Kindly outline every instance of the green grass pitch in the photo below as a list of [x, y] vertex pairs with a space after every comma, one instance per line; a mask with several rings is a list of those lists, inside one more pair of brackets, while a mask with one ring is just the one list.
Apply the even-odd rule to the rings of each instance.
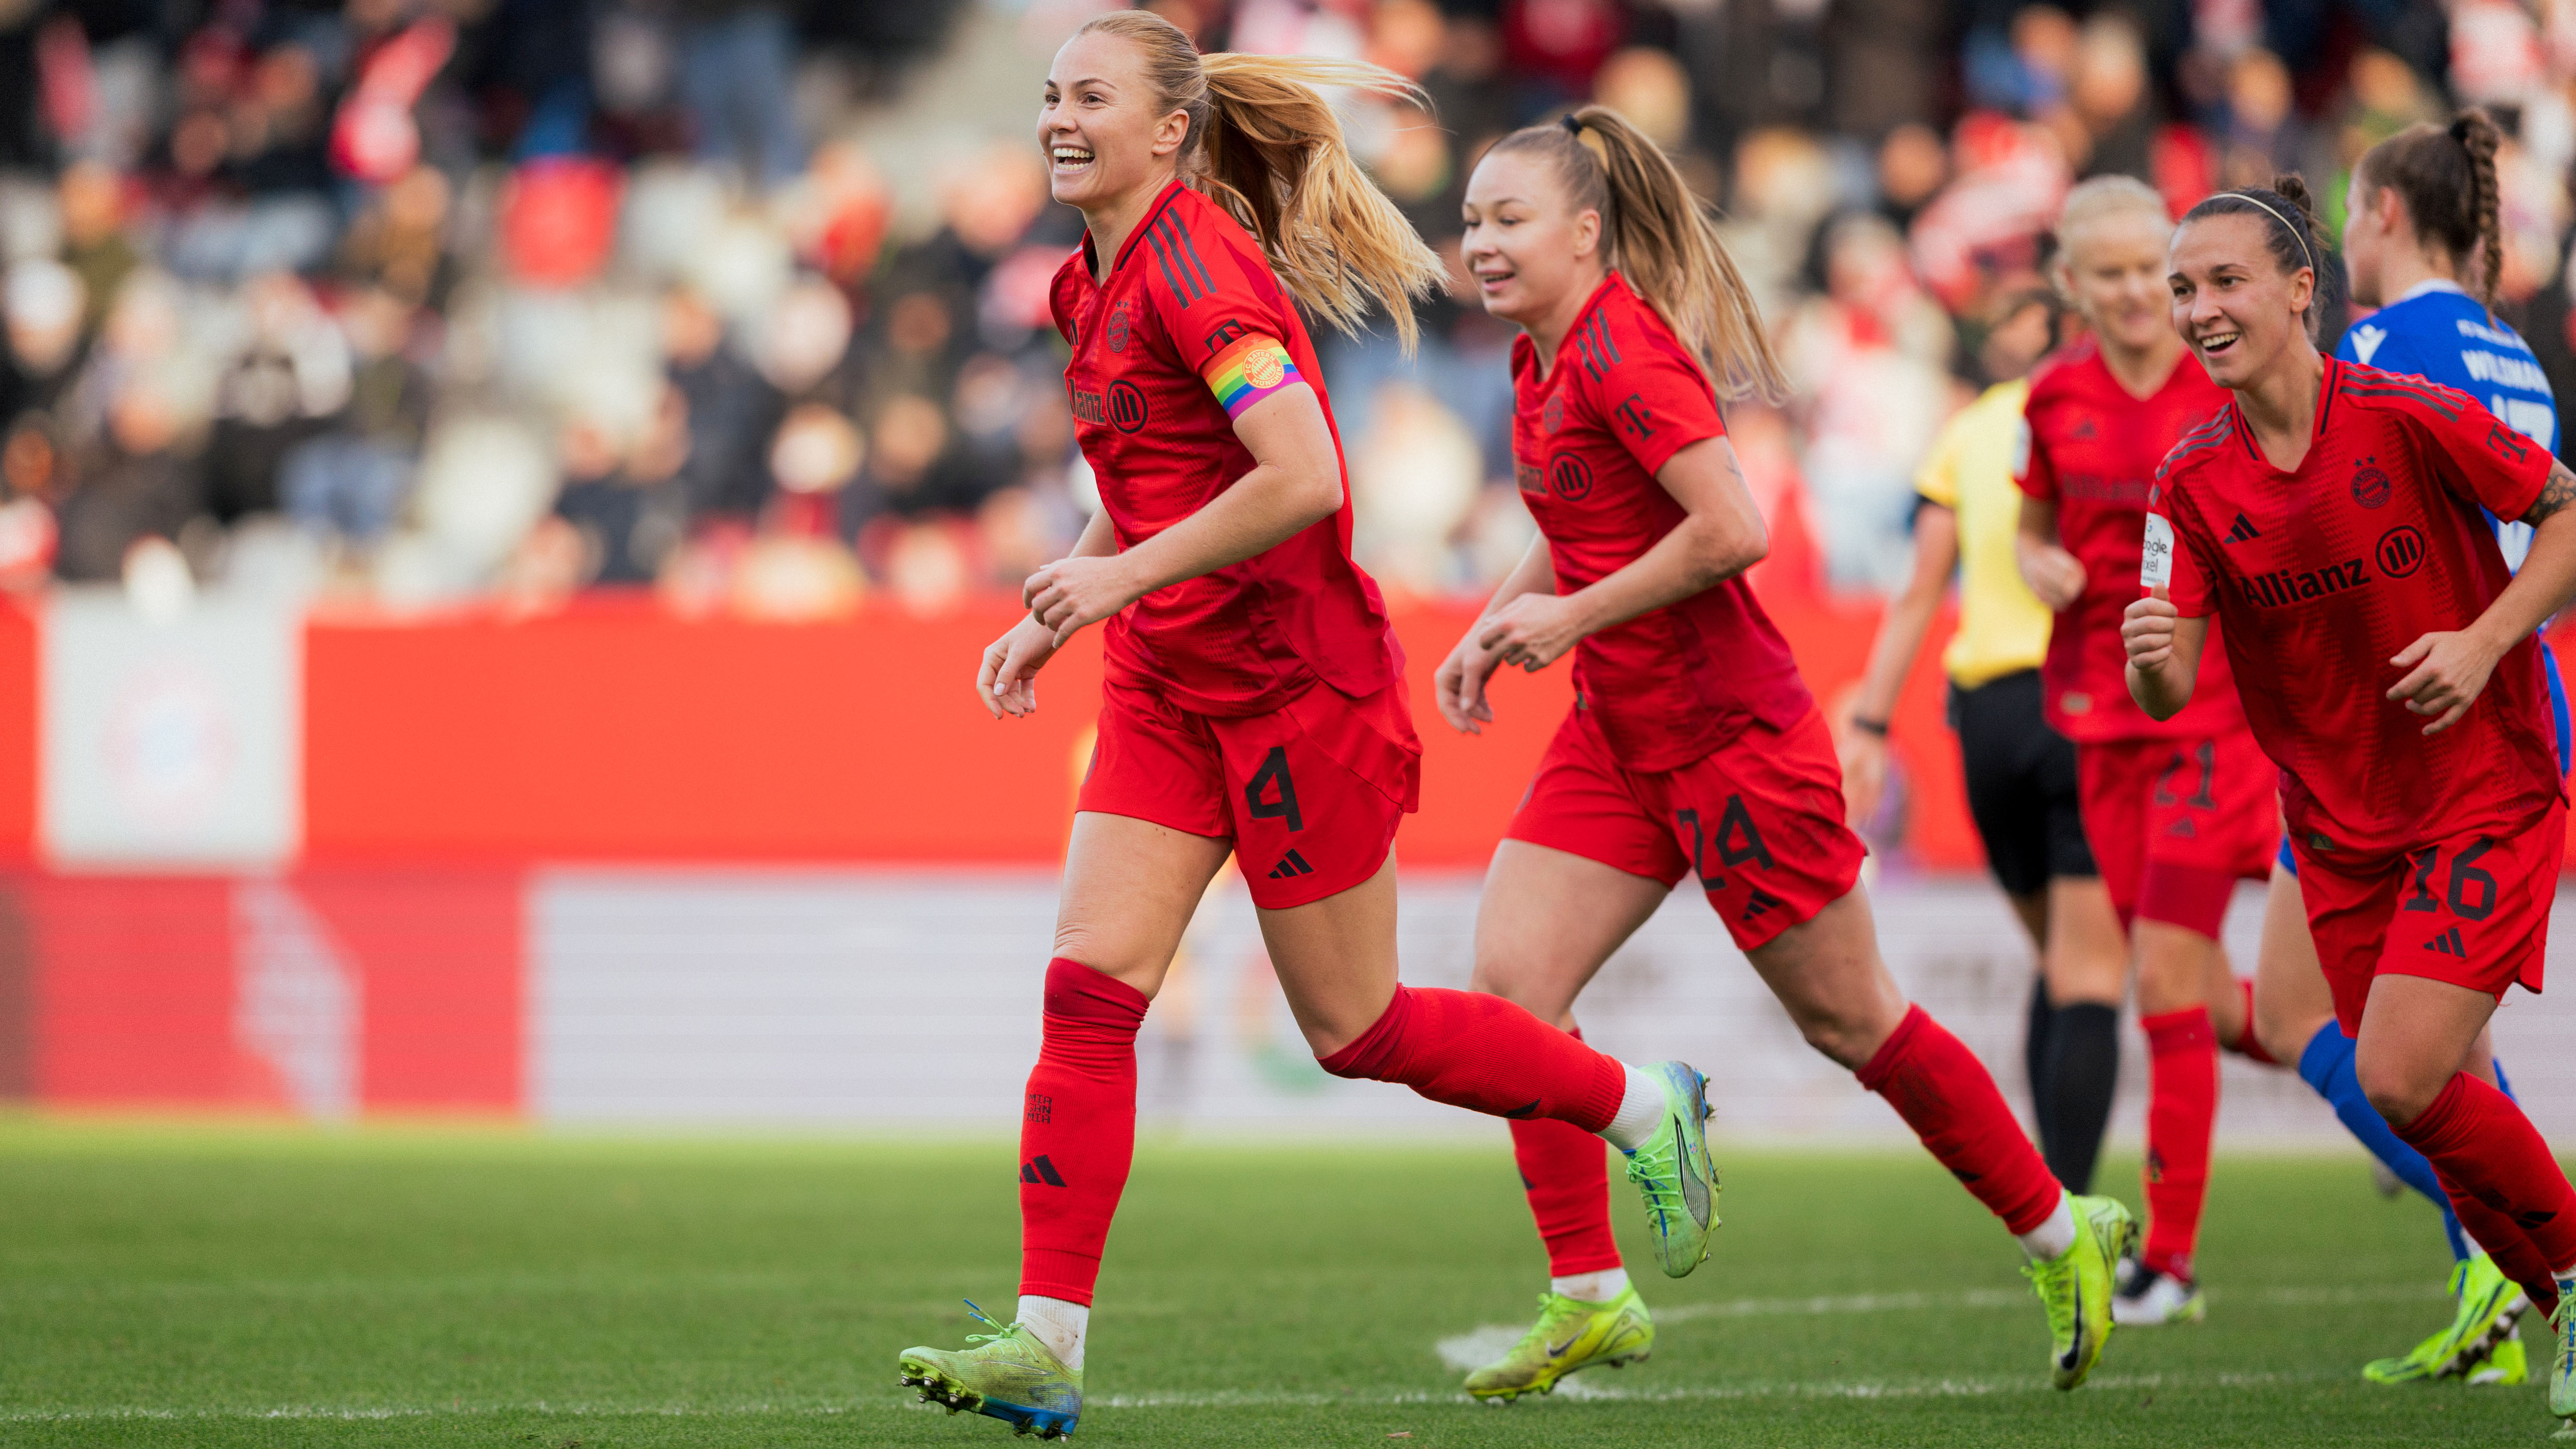
[[[1484, 1145], [1143, 1149], [1110, 1252], [1090, 1348], [1090, 1401], [1075, 1445], [2079, 1445], [2540, 1444], [2554, 1430], [2541, 1389], [2373, 1388], [2356, 1369], [2438, 1326], [2444, 1259], [2429, 1206], [2374, 1196], [2359, 1157], [2219, 1157], [2202, 1257], [2211, 1310], [2206, 1325], [2119, 1333], [2093, 1385], [2067, 1396], [2045, 1387], [2045, 1330], [2010, 1243], [1974, 1203], [1921, 1155], [1727, 1151], [1718, 1254], [1687, 1281], [1640, 1280], [1666, 1322], [1653, 1360], [1505, 1410], [1465, 1402], [1438, 1343], [1526, 1316], [1544, 1272], [1500, 1129]], [[0, 1442], [12, 1446], [974, 1446], [1011, 1442], [1000, 1422], [917, 1406], [895, 1383], [894, 1355], [911, 1342], [957, 1343], [964, 1295], [1005, 1316], [1014, 1300], [1015, 1185], [1009, 1145], [628, 1139], [417, 1130], [309, 1131], [56, 1123], [0, 1120]], [[1618, 1183], [1630, 1260], [1651, 1263]], [[2134, 1166], [2113, 1162], [2105, 1180], [2134, 1198]]]

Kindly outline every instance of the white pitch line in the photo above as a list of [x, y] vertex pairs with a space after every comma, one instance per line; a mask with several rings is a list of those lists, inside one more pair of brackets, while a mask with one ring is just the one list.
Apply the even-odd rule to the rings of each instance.
[[[1972, 1289], [1945, 1293], [1918, 1292], [1781, 1298], [1756, 1298], [1680, 1304], [1652, 1310], [1658, 1325], [1705, 1319], [1825, 1315], [1867, 1315], [1898, 1312], [2021, 1310], [2034, 1302], [2030, 1290]], [[2323, 1306], [2431, 1300], [2448, 1296], [2437, 1283], [2407, 1283], [2329, 1287], [2284, 1287], [2230, 1291], [2219, 1287], [2205, 1290], [2212, 1303], [2246, 1302], [2268, 1306]], [[1436, 1348], [1444, 1360], [1461, 1369], [1475, 1368], [1508, 1350], [1526, 1331], [1526, 1325], [1491, 1324], [1440, 1341]]]

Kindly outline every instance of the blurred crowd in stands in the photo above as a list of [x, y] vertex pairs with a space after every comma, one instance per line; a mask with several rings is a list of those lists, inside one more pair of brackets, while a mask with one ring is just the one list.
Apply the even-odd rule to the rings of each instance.
[[[1095, 5], [1079, 0], [344, 0], [0, 0], [0, 586], [113, 580], [166, 605], [210, 586], [398, 609], [484, 599], [542, 608], [589, 587], [647, 589], [678, 611], [809, 619], [879, 600], [924, 613], [1015, 582], [1069, 544], [1093, 499], [1065, 409], [1045, 288], [1081, 223], [1051, 201], [1029, 126], [1046, 54]], [[1155, 0], [1205, 47], [1363, 56], [1421, 81], [1433, 112], [1382, 97], [1344, 98], [1352, 139], [1385, 188], [1454, 263], [1464, 172], [1490, 138], [1587, 98], [1617, 106], [1674, 151], [1714, 204], [1783, 344], [1798, 390], [1782, 405], [1736, 404], [1729, 422], [1766, 511], [1798, 513], [1825, 585], [1865, 591], [1902, 579], [1914, 464], [1949, 409], [2044, 350], [2058, 324], [2044, 281], [2047, 219], [2074, 179], [2114, 170], [2146, 177], [2180, 209], [2212, 189], [2299, 168], [2339, 208], [2346, 167], [2373, 140], [2467, 102], [2491, 106], [2505, 127], [2503, 306], [2564, 392], [2576, 375], [2566, 273], [2576, 141], [2576, 0], [2151, 0], [2082, 12], [2008, 0]], [[1319, 338], [1351, 466], [1363, 559], [1396, 594], [1472, 593], [1505, 571], [1531, 535], [1508, 460], [1507, 333], [1467, 300], [1436, 300], [1414, 360], [1384, 337]], [[962, 47], [1015, 47], [1029, 94], [951, 94]], [[926, 171], [890, 118], [927, 112], [956, 140]]]

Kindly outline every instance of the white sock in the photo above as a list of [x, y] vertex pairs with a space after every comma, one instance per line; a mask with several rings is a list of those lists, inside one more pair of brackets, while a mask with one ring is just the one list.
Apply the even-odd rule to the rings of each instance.
[[1018, 1302], [1017, 1317], [1068, 1369], [1079, 1371], [1082, 1367], [1089, 1307], [1060, 1299], [1036, 1295], [1022, 1295]]
[[1630, 1283], [1623, 1267], [1591, 1273], [1554, 1277], [1550, 1281], [1551, 1291], [1582, 1302], [1603, 1303], [1616, 1298], [1628, 1290]]
[[2076, 1242], [2077, 1230], [2069, 1196], [2061, 1192], [2060, 1201], [2048, 1219], [2032, 1230], [2017, 1236], [2017, 1240], [2034, 1261], [2052, 1261], [2066, 1253]]
[[1626, 1089], [1621, 1103], [1612, 1120], [1599, 1134], [1623, 1152], [1632, 1152], [1655, 1133], [1664, 1115], [1664, 1094], [1659, 1080], [1635, 1066], [1622, 1063], [1626, 1076]]

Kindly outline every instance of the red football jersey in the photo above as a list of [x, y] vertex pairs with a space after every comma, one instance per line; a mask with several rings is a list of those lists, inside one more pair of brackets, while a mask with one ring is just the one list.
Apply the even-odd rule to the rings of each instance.
[[[1654, 475], [1681, 447], [1725, 433], [1711, 387], [1659, 315], [1614, 272], [1597, 288], [1542, 376], [1534, 342], [1524, 333], [1513, 345], [1515, 471], [1522, 496], [1548, 542], [1560, 592], [1572, 593], [1635, 561], [1688, 515]], [[1756, 718], [1784, 730], [1814, 707], [1784, 640], [1740, 574], [1698, 594], [1592, 635], [1578, 644], [1573, 668], [1578, 708], [1591, 712], [1623, 765], [1643, 773], [1678, 769], [1728, 743]]]
[[[1252, 236], [1217, 204], [1176, 181], [1167, 187], [1123, 246], [1104, 284], [1093, 281], [1090, 237], [1056, 275], [1051, 296], [1054, 319], [1072, 349], [1065, 376], [1078, 436], [1122, 549], [1133, 547], [1196, 512], [1256, 466], [1202, 370], [1247, 336], [1277, 338], [1333, 421], [1309, 335]], [[1319, 680], [1354, 698], [1371, 694], [1400, 679], [1403, 660], [1378, 589], [1349, 554], [1353, 520], [1345, 471], [1339, 512], [1251, 559], [1151, 593], [1107, 624], [1105, 644], [1109, 677], [1155, 691], [1197, 714], [1243, 716], [1272, 710]]]
[[2177, 440], [2228, 403], [2229, 397], [2188, 353], [2179, 357], [2164, 384], [2146, 400], [2133, 397], [2118, 381], [2088, 337], [2053, 356], [2032, 378], [2015, 480], [2027, 496], [2057, 504], [2060, 541], [2086, 568], [2086, 588], [2073, 606], [2056, 616], [2042, 670], [2044, 714], [2050, 726], [2077, 742], [2215, 735], [2243, 727], [2245, 721], [2219, 648], [2207, 651], [2193, 702], [2172, 721], [2156, 722], [2131, 700], [2125, 682], [2126, 652], [2119, 633], [2124, 610], [2137, 599], [2145, 513], [2155, 471]]
[[2295, 473], [2266, 462], [2235, 403], [2178, 444], [2160, 472], [2157, 510], [2174, 532], [2171, 597], [2184, 617], [2218, 617], [2255, 735], [2283, 772], [2289, 826], [2315, 851], [2375, 854], [2402, 850], [2466, 830], [2515, 825], [2561, 791], [2537, 637], [2524, 638], [2500, 660], [2482, 696], [2448, 732], [2424, 737], [2425, 719], [2384, 695], [2404, 674], [2388, 661], [2426, 632], [2463, 629], [2505, 589], [2511, 578], [2480, 505], [2509, 520], [2526, 514], [2549, 477], [2552, 458], [2464, 394], [2414, 377], [2327, 359], [2311, 448]]

